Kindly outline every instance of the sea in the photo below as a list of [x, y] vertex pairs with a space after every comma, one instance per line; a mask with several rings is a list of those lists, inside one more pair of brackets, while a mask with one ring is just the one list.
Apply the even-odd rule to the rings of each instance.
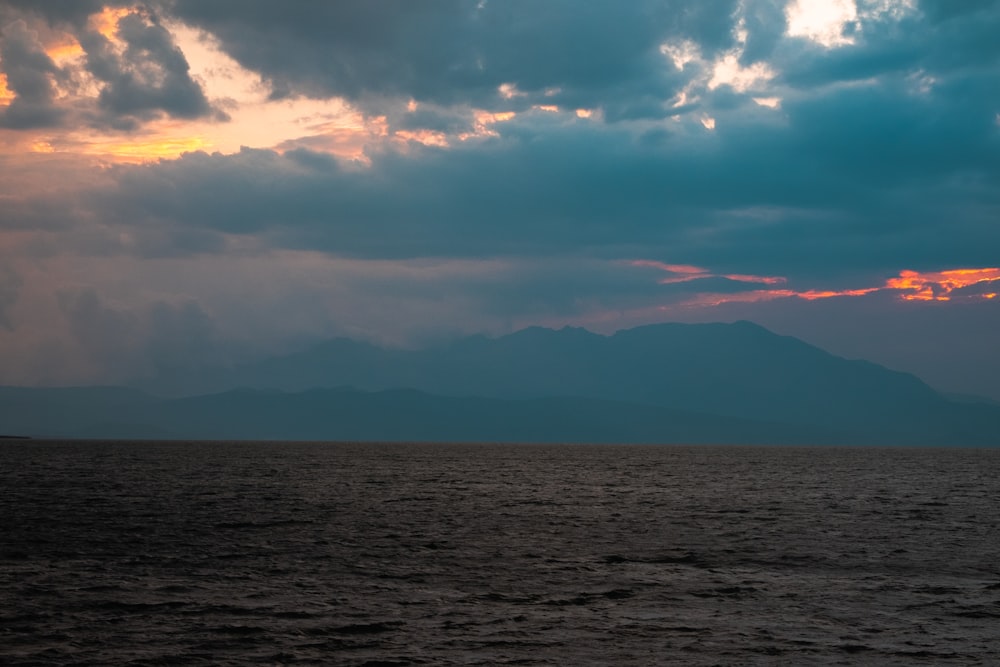
[[762, 665], [1000, 665], [1000, 450], [983, 449], [204, 442], [48, 442], [0, 441], [0, 664], [6, 665]]

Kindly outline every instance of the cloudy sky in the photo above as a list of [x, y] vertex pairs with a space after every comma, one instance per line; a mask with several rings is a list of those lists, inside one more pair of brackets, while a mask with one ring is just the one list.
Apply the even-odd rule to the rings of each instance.
[[75, 0], [0, 0], [0, 384], [118, 383], [179, 365], [238, 361], [339, 335], [396, 345], [416, 345], [474, 332], [501, 334], [530, 325], [579, 325], [601, 333], [652, 322], [749, 320], [842, 354], [913, 372], [941, 389], [1000, 397], [1000, 123], [1000, 0], [952, 0], [543, 0], [386, 0], [280, 3], [273, 0], [152, 0], [141, 4]]

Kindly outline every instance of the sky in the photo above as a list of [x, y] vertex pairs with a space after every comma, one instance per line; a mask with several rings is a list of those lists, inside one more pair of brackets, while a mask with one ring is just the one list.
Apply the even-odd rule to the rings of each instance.
[[588, 0], [493, 0], [282, 2], [259, 0], [151, 0], [142, 4], [84, 0], [0, 0], [0, 385], [122, 384], [169, 369], [244, 361], [339, 336], [397, 346], [419, 346], [473, 333], [500, 335], [528, 326], [580, 326], [603, 333], [654, 322], [752, 321], [843, 355], [914, 373], [940, 390], [1000, 397], [1000, 13], [998, 0]]

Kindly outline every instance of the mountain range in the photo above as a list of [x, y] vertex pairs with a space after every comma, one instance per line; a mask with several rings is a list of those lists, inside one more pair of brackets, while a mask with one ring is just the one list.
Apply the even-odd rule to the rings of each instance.
[[572, 327], [554, 330], [535, 327], [497, 338], [475, 336], [420, 350], [390, 349], [346, 339], [331, 340], [293, 354], [233, 367], [210, 367], [158, 376], [131, 388], [0, 389], [0, 431], [59, 437], [134, 437], [258, 439], [636, 442], [651, 443], [1000, 445], [1000, 405], [947, 398], [913, 376], [863, 361], [841, 359], [795, 338], [777, 335], [748, 321], [729, 324], [658, 324], [620, 331], [608, 337]]

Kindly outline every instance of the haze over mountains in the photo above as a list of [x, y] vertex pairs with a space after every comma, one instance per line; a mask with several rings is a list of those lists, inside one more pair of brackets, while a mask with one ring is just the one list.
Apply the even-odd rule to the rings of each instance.
[[198, 371], [158, 377], [136, 389], [6, 389], [0, 392], [0, 431], [45, 435], [209, 438], [627, 442], [1000, 445], [1000, 406], [950, 401], [912, 375], [891, 371], [871, 363], [838, 358], [797, 339], [776, 335], [747, 321], [730, 324], [666, 324], [645, 326], [604, 336], [573, 327], [556, 331], [535, 327], [494, 339], [476, 336], [425, 350], [386, 349], [340, 338], [291, 355], [233, 368], [203, 368]]

